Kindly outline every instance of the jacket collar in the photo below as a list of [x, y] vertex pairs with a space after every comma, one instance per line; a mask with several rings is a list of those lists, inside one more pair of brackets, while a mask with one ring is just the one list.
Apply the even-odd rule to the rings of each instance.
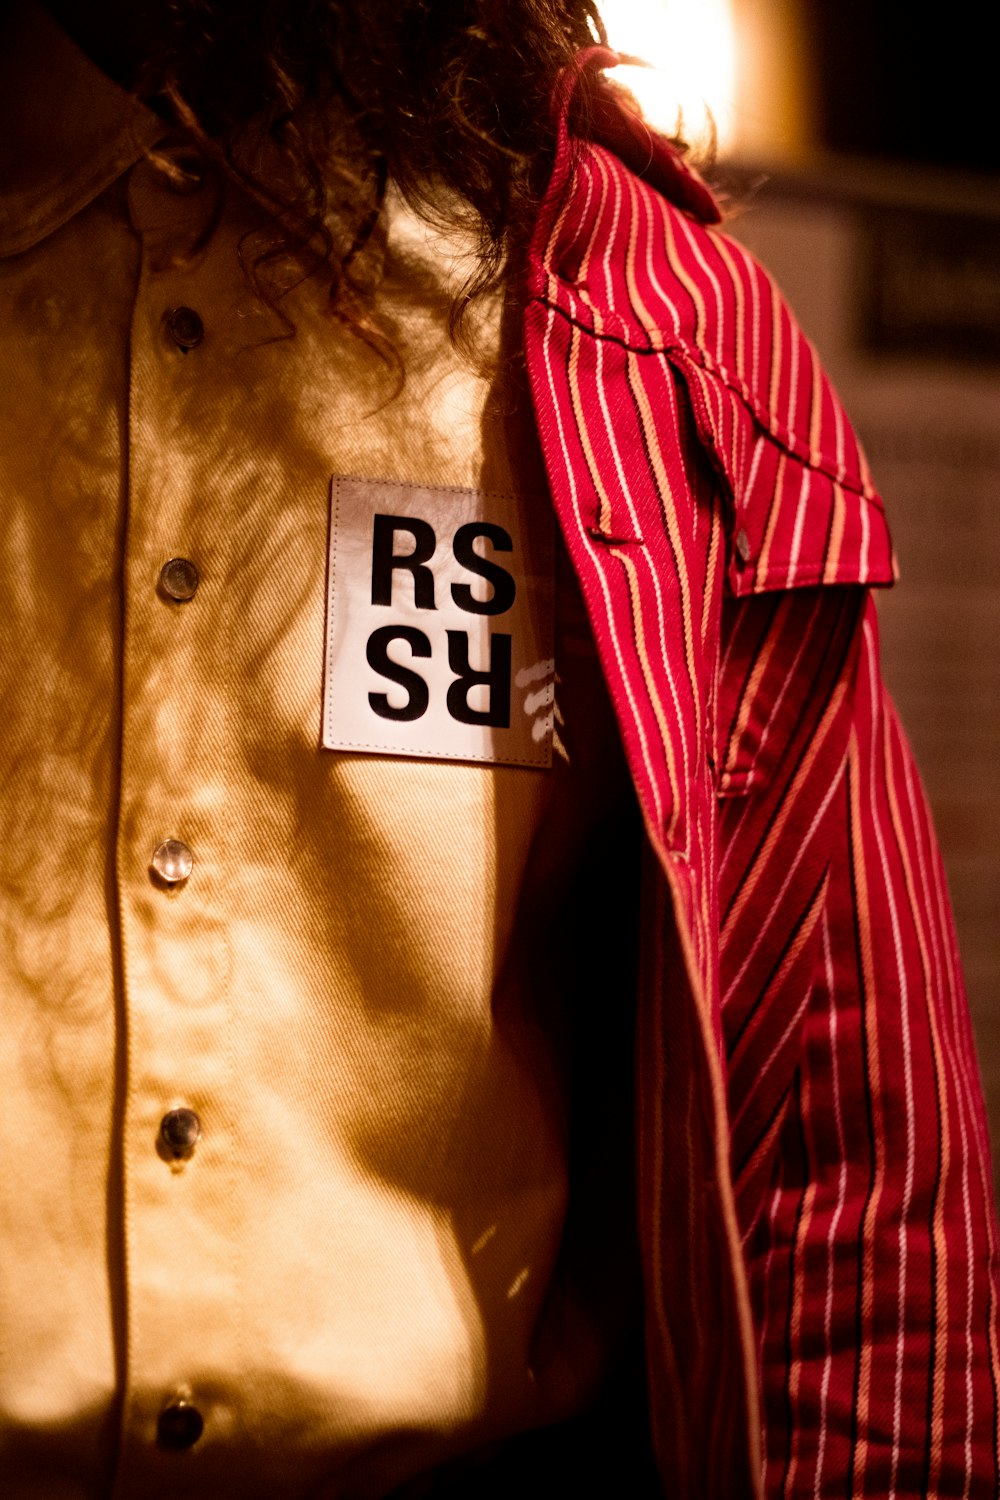
[[24, 252], [63, 225], [133, 165], [166, 132], [163, 122], [107, 77], [87, 58], [36, 0], [17, 0], [0, 12], [0, 257]]
[[[0, 11], [0, 258], [26, 251], [63, 225], [141, 158], [166, 131], [162, 121], [104, 74], [64, 32], [37, 0], [19, 0]], [[651, 131], [620, 97], [599, 89], [590, 138], [610, 148], [633, 169], [678, 204], [709, 223], [721, 217], [709, 191], [669, 141]], [[613, 66], [621, 59], [607, 49], [596, 47], [582, 53], [560, 81], [554, 101], [564, 155], [569, 105], [580, 71]]]
[[[548, 197], [559, 197], [572, 171], [574, 158], [572, 140], [575, 124], [582, 122], [585, 140], [608, 149], [634, 173], [670, 201], [695, 218], [709, 224], [719, 223], [723, 217], [713, 194], [692, 165], [684, 160], [679, 146], [651, 127], [633, 105], [628, 92], [614, 88], [601, 76], [604, 71], [634, 60], [600, 45], [582, 49], [557, 79], [550, 107], [557, 134], [556, 159]], [[571, 121], [572, 104], [581, 78], [586, 72], [598, 75], [591, 93], [591, 110], [584, 122]]]

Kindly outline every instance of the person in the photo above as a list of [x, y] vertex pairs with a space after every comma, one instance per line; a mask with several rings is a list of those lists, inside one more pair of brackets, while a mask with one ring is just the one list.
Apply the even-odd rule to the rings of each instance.
[[4, 562], [2, 1070], [4, 1163], [0, 1311], [0, 1476], [5, 1497], [475, 1497], [589, 1486], [674, 1497], [997, 1495], [996, 1222], [984, 1119], [941, 863], [916, 772], [879, 675], [873, 589], [895, 576], [883, 507], [837, 396], [766, 274], [718, 229], [715, 203], [676, 145], [653, 135], [605, 75], [614, 62], [590, 0], [282, 4], [195, 0], [83, 7], [12, 0], [2, 15], [0, 520]]

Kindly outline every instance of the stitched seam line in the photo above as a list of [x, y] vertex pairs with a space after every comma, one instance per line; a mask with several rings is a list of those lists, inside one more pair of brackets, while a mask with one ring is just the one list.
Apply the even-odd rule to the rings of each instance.
[[[599, 330], [587, 319], [576, 316], [550, 297], [541, 294], [534, 299], [592, 337], [616, 344], [636, 354], [661, 355], [680, 367], [686, 363], [698, 365], [740, 400], [748, 413], [767, 436], [798, 462], [856, 494], [881, 513], [885, 510], [879, 497], [865, 489], [859, 475], [839, 473], [833, 461], [817, 464], [812, 460], [810, 447], [793, 432], [770, 419], [765, 407], [755, 401], [748, 387], [731, 375], [705, 352], [692, 345], [678, 342], [659, 328], [641, 329], [628, 323], [615, 311], [602, 311], [602, 326]], [[575, 292], [576, 299], [590, 311], [589, 305]], [[571, 283], [560, 283], [571, 290]]]

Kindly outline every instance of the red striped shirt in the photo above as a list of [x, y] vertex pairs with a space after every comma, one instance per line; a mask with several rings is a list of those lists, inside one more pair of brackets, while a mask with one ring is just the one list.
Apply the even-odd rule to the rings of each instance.
[[[1000, 1491], [995, 1217], [984, 1115], [943, 871], [916, 770], [879, 676], [876, 621], [867, 586], [891, 583], [895, 571], [885, 516], [858, 441], [814, 352], [764, 271], [715, 228], [712, 200], [668, 145], [627, 114], [599, 110], [593, 140], [573, 141], [565, 123], [573, 78], [562, 89], [559, 156], [531, 249], [524, 324], [529, 373], [554, 504], [583, 588], [650, 839], [639, 1049], [639, 1149], [652, 1415], [665, 1492], [673, 1496], [996, 1496]], [[606, 66], [613, 58], [597, 49], [583, 65]]]

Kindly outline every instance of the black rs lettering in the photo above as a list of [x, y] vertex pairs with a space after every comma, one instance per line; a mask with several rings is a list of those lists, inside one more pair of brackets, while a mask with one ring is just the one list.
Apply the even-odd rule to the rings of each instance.
[[[427, 522], [418, 518], [375, 514], [373, 530], [371, 601], [373, 605], [390, 605], [392, 601], [393, 573], [400, 569], [412, 575], [415, 607], [422, 609], [435, 609], [433, 572], [424, 565], [434, 554], [436, 543], [435, 533]], [[396, 532], [407, 533], [414, 543], [412, 552], [397, 554], [394, 550]]]
[[[469, 661], [469, 638], [465, 632], [448, 630], [448, 664], [457, 679], [448, 687], [447, 708], [453, 719], [466, 724], [508, 728], [510, 721], [511, 655], [511, 635], [497, 633], [490, 635], [490, 662], [487, 671], [472, 670]], [[470, 708], [468, 700], [470, 691], [475, 685], [488, 688], [488, 708], [482, 710]]]
[[407, 702], [400, 707], [393, 706], [385, 693], [368, 693], [369, 703], [376, 714], [385, 719], [404, 722], [418, 719], [426, 712], [429, 701], [429, 690], [425, 681], [418, 673], [391, 660], [388, 654], [388, 646], [395, 640], [406, 641], [414, 658], [426, 658], [431, 656], [431, 643], [423, 632], [413, 627], [397, 626], [385, 626], [374, 631], [368, 639], [366, 653], [368, 663], [378, 674], [405, 689], [408, 695]]
[[504, 528], [488, 522], [471, 522], [463, 525], [456, 531], [453, 544], [454, 556], [462, 567], [487, 581], [492, 586], [492, 596], [486, 600], [479, 600], [473, 596], [470, 586], [466, 584], [452, 584], [451, 591], [455, 603], [464, 611], [482, 615], [498, 615], [510, 609], [515, 600], [516, 588], [514, 577], [498, 564], [481, 556], [473, 550], [473, 542], [480, 537], [486, 538], [496, 551], [511, 552], [513, 548], [511, 537]]

